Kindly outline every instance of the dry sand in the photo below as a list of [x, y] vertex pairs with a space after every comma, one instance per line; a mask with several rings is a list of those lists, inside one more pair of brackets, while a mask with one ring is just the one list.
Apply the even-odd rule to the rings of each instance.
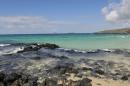
[[93, 77], [89, 77], [92, 81], [92, 86], [130, 86], [130, 82], [126, 81], [116, 80], [106, 79], [102, 79]]

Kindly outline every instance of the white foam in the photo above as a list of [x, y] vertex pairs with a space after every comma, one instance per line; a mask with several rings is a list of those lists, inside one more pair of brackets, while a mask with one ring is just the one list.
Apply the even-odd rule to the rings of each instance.
[[81, 51], [82, 53], [86, 53], [86, 51]]
[[121, 36], [121, 38], [127, 38], [125, 36]]
[[112, 52], [114, 50], [108, 49], [101, 49], [104, 51], [108, 52]]
[[9, 53], [18, 53], [16, 52], [20, 51], [24, 50], [24, 47], [17, 47], [19, 48], [15, 48], [12, 52]]
[[0, 44], [0, 47], [9, 46], [11, 44]]
[[78, 50], [74, 49], [74, 50], [73, 49], [63, 48], [58, 48], [59, 50], [70, 51], [73, 50], [75, 52], [80, 53], [86, 53], [87, 51], [82, 50]]
[[16, 52], [24, 50], [24, 47], [14, 47], [16, 48], [12, 48], [4, 49], [0, 51], [0, 55], [11, 54], [18, 53]]

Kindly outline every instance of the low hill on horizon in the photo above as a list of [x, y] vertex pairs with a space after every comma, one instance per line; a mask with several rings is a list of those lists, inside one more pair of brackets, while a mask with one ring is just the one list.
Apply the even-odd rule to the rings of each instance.
[[121, 34], [119, 33], [124, 34], [128, 34], [129, 33], [130, 35], [130, 28], [123, 28], [121, 29], [117, 29], [105, 30], [97, 32], [95, 33], [118, 33]]

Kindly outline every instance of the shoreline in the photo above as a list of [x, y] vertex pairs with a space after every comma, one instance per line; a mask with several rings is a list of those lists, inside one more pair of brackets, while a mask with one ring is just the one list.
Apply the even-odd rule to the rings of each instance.
[[[12, 53], [0, 55], [0, 85], [7, 86], [5, 85], [9, 84], [13, 86], [17, 86], [19, 85], [23, 86], [27, 84], [33, 86], [100, 86], [107, 86], [111, 85], [112, 86], [120, 84], [120, 86], [129, 86], [130, 84], [130, 62], [129, 64], [130, 58], [129, 59], [130, 54], [130, 50], [126, 49], [111, 49], [113, 50], [106, 49], [102, 50], [100, 49], [89, 51], [81, 51], [69, 49], [63, 49], [58, 46], [59, 45], [52, 44], [46, 43], [48, 44], [12, 44], [4, 46], [0, 46], [4, 49], [8, 49], [12, 48], [11, 50], [17, 49], [19, 47], [24, 47], [21, 49], [14, 53]], [[27, 78], [22, 78], [25, 77]]]

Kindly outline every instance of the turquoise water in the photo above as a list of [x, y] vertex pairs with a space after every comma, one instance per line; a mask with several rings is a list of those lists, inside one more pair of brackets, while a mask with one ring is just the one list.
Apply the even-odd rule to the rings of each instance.
[[40, 34], [38, 35], [0, 35], [0, 40], [1, 44], [3, 42], [17, 42], [22, 43], [20, 42], [25, 43], [53, 43], [57, 44], [62, 47], [65, 48], [70, 48], [83, 50], [90, 49], [117, 49], [115, 48], [122, 49], [130, 49], [130, 35], [118, 34], [49, 34], [51, 35], [47, 34]]

